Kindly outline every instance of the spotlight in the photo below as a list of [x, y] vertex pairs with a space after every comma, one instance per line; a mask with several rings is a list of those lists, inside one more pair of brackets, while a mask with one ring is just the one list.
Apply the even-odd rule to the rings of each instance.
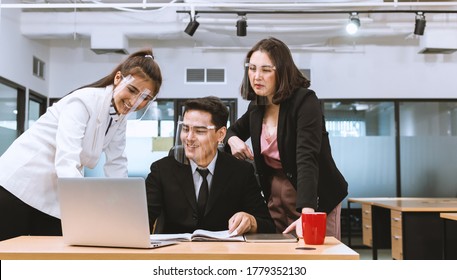
[[247, 34], [247, 26], [246, 15], [244, 14], [240, 14], [238, 15], [242, 17], [237, 21], [236, 25], [237, 31], [237, 36], [246, 36]]
[[415, 21], [415, 25], [414, 34], [417, 35], [423, 35], [426, 25], [426, 21], [425, 16], [422, 12], [418, 12], [416, 15]]
[[358, 13], [354, 12], [352, 12], [349, 18], [349, 22], [346, 26], [346, 32], [351, 35], [356, 34], [360, 26], [360, 20], [358, 16]]
[[193, 36], [193, 35], [199, 26], [199, 24], [196, 19], [196, 16], [192, 17], [194, 18], [191, 17], [191, 19], [189, 23], [185, 29], [184, 32], [191, 36]]

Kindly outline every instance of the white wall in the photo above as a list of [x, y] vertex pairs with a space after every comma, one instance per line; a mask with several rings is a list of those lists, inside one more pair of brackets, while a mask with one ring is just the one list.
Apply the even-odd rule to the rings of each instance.
[[53, 41], [50, 50], [52, 63], [49, 66], [49, 72], [52, 79], [49, 88], [49, 97], [61, 97], [67, 94], [73, 90], [82, 86], [96, 81], [110, 73], [125, 56], [119, 55], [98, 55], [90, 50], [90, 43], [85, 40], [78, 39], [74, 40], [69, 39], [67, 40], [61, 40]]
[[[213, 95], [223, 98], [234, 98], [239, 97], [239, 86], [243, 75], [242, 70], [244, 51], [227, 55], [219, 52], [205, 52], [198, 49], [179, 49], [175, 48], [153, 47], [154, 55], [161, 68], [163, 78], [163, 82], [159, 98], [189, 98]], [[110, 73], [115, 66], [127, 57], [126, 55], [110, 54], [97, 55], [91, 51], [88, 41], [66, 43], [62, 42], [54, 43], [50, 50], [53, 63], [50, 66], [50, 73], [53, 78], [49, 92], [49, 97], [62, 97], [71, 90], [94, 81]], [[225, 68], [227, 84], [185, 84], [185, 68], [212, 68], [210, 67]], [[151, 49], [152, 44], [143, 44], [131, 50], [133, 52], [146, 47]], [[239, 110], [245, 110], [247, 103], [240, 100]]]
[[[418, 54], [418, 47], [404, 46], [365, 46], [362, 53], [314, 53], [293, 51], [295, 61], [300, 68], [311, 68], [312, 87], [321, 98], [455, 98], [457, 94], [457, 86], [454, 77], [457, 72], [457, 54], [443, 55], [430, 55]], [[172, 47], [168, 48], [160, 47], [154, 49], [156, 58], [162, 69], [164, 81], [160, 96], [164, 98], [187, 97], [196, 97], [213, 94], [222, 97], [232, 97], [239, 96], [239, 88], [243, 73], [242, 67], [245, 50], [239, 51], [210, 51], [198, 49], [179, 49]], [[86, 47], [86, 49], [58, 46], [54, 46], [50, 48], [52, 64], [50, 70], [51, 77], [50, 96], [59, 97], [73, 88], [95, 80], [108, 73], [119, 62], [126, 57], [118, 55], [96, 55]], [[185, 69], [190, 67], [206, 68], [217, 67], [222, 67], [226, 69], [227, 83], [223, 85], [207, 85], [185, 84]]]
[[457, 70], [457, 54], [445, 55], [430, 55], [418, 54], [419, 47], [403, 46], [365, 46], [365, 53], [347, 53], [343, 54], [337, 53], [329, 54], [325, 53], [313, 54], [310, 63], [313, 87], [321, 98], [457, 98], [457, 84], [454, 77]]
[[[44, 43], [28, 39], [22, 36], [19, 25], [20, 15], [20, 10], [12, 9], [2, 9], [0, 15], [0, 76], [46, 96], [48, 89], [48, 83], [51, 77], [47, 70], [50, 63], [50, 48]], [[33, 55], [45, 62], [45, 71], [46, 79], [44, 80], [33, 76]]]

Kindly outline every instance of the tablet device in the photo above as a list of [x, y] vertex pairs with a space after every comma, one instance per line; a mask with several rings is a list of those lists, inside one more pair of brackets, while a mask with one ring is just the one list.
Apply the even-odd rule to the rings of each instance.
[[287, 233], [288, 234], [280, 233], [255, 233], [251, 234], [245, 234], [245, 238], [246, 242], [257, 243], [294, 243], [298, 241], [298, 239], [295, 235]]

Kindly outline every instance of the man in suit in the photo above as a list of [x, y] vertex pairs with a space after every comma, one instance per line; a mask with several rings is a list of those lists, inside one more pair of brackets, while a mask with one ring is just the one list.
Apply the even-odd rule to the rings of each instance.
[[218, 144], [222, 142], [227, 130], [226, 125], [229, 113], [227, 108], [217, 97], [206, 97], [186, 101], [182, 120], [179, 124], [180, 138], [184, 151], [185, 157], [175, 157], [173, 152], [167, 157], [154, 162], [151, 166], [151, 171], [146, 180], [148, 207], [150, 224], [153, 225], [160, 215], [160, 228], [154, 233], [177, 233], [192, 232], [197, 229], [202, 229], [216, 231], [228, 229], [230, 233], [242, 234], [250, 232], [275, 232], [275, 227], [268, 210], [255, 176], [252, 164], [238, 159], [227, 153], [218, 151]]

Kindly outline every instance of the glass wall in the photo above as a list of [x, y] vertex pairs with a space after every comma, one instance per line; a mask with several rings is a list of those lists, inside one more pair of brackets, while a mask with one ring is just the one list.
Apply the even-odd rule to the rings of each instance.
[[337, 165], [349, 184], [349, 197], [396, 196], [396, 170], [395, 147], [395, 117], [394, 102], [376, 101], [324, 101], [324, 113], [326, 117], [326, 125], [329, 135], [333, 155]]
[[400, 135], [401, 181], [401, 195], [412, 197], [457, 197], [457, 101], [418, 101], [416, 102], [400, 102], [399, 106], [400, 110]]
[[329, 132], [333, 155], [338, 166], [349, 183], [349, 197], [457, 197], [457, 100], [405, 100], [391, 101], [325, 100], [323, 104], [326, 117], [326, 125]]

